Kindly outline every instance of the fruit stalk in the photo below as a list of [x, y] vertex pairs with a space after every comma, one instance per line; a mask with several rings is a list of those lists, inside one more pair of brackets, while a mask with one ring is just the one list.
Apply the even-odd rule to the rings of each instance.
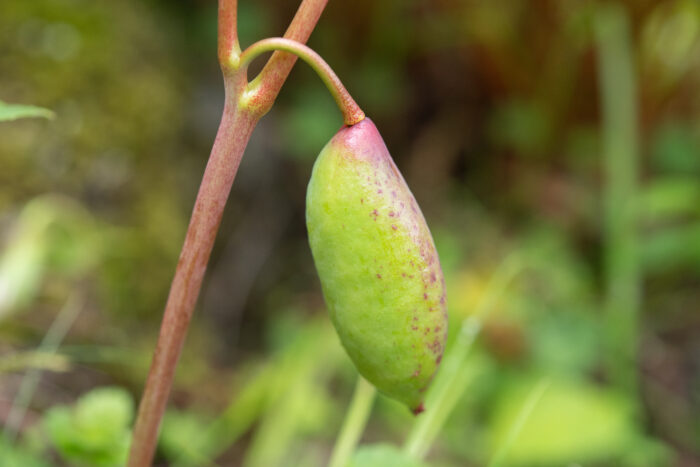
[[[274, 50], [280, 50], [292, 53], [306, 62], [321, 78], [336, 102], [343, 115], [345, 125], [351, 126], [363, 120], [365, 115], [330, 66], [313, 50], [301, 43], [286, 38], [268, 38], [257, 42], [246, 49], [241, 55], [239, 66], [246, 67], [258, 56], [263, 53]], [[246, 99], [255, 104], [259, 90], [263, 85], [264, 76], [261, 74], [249, 84]]]

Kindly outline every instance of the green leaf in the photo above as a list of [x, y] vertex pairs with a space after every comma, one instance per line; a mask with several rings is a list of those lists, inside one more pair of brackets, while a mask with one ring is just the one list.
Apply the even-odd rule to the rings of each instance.
[[404, 453], [398, 448], [392, 445], [386, 444], [375, 444], [360, 447], [354, 455], [350, 463], [350, 467], [425, 467], [428, 465], [418, 460], [413, 458]]
[[111, 467], [125, 464], [130, 438], [130, 425], [134, 410], [132, 398], [124, 389], [107, 387], [96, 389], [82, 397], [74, 407], [59, 406], [51, 408], [44, 417], [43, 424], [50, 440], [62, 457], [72, 465], [85, 465]]
[[196, 413], [170, 410], [164, 416], [160, 438], [159, 445], [168, 459], [173, 461], [173, 465], [208, 465], [212, 461], [202, 448], [203, 436], [211, 425], [211, 421]]
[[686, 268], [699, 269], [700, 265], [700, 223], [690, 223], [676, 226], [672, 226], [651, 234], [640, 245], [640, 253], [643, 266], [647, 272], [657, 274], [666, 273], [675, 269]]
[[39, 467], [49, 467], [48, 463], [38, 457], [29, 450], [21, 446], [16, 443], [12, 443], [7, 440], [0, 437], [0, 465], [5, 466]]
[[54, 112], [48, 109], [35, 106], [28, 105], [8, 104], [0, 100], [0, 121], [12, 121], [24, 118], [33, 118], [37, 117], [42, 118], [53, 119], [55, 116]]
[[641, 194], [640, 205], [640, 215], [642, 220], [648, 223], [668, 221], [670, 219], [686, 216], [700, 214], [700, 185], [696, 177], [679, 176], [661, 178], [649, 184]]
[[[609, 392], [582, 381], [559, 378], [552, 382], [524, 423], [516, 439], [512, 440], [507, 458], [507, 465], [534, 465], [541, 466], [568, 465], [572, 463], [588, 464], [594, 462], [617, 459], [628, 453], [632, 443], [637, 436], [626, 401]], [[513, 425], [516, 421], [532, 388], [532, 382], [524, 382], [509, 386], [496, 405], [490, 429], [490, 445], [493, 453], [506, 441]]]

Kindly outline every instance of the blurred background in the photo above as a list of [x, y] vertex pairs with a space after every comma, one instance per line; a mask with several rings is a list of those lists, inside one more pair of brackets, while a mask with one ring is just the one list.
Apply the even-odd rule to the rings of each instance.
[[[446, 276], [451, 324], [449, 355], [464, 324], [479, 322], [481, 331], [459, 367], [459, 382], [443, 426], [429, 447], [425, 463], [438, 466], [482, 466], [500, 452], [504, 466], [700, 466], [700, 3], [694, 0], [591, 2], [568, 0], [358, 0], [350, 2], [331, 0], [309, 42], [330, 64], [377, 126], [431, 225]], [[123, 464], [134, 411], [146, 376], [172, 274], [223, 105], [223, 87], [216, 57], [216, 2], [212, 0], [3, 0], [0, 4], [0, 101], [44, 106], [56, 113], [53, 120], [33, 118], [0, 124], [0, 466], [82, 465], [107, 466]], [[274, 107], [255, 130], [234, 185], [182, 357], [158, 449], [156, 465], [324, 466], [351, 398], [356, 374], [330, 326], [307, 242], [304, 218], [305, 190], [316, 155], [342, 124], [341, 116], [318, 77], [301, 62], [293, 70]], [[263, 37], [281, 35], [299, 4], [296, 0], [240, 0], [239, 27], [242, 48]], [[379, 396], [362, 440], [363, 445], [401, 447], [419, 423], [404, 407]], [[354, 465], [392, 465], [369, 449]]]

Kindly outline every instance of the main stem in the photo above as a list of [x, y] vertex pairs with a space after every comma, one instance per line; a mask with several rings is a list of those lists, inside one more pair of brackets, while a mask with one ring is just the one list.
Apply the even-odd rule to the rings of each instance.
[[[245, 148], [257, 121], [270, 108], [296, 60], [296, 56], [282, 52], [275, 52], [261, 73], [262, 86], [257, 98], [265, 104], [254, 109], [240, 104], [247, 87], [246, 68], [239, 65], [240, 49], [237, 34], [237, 0], [219, 0], [218, 58], [225, 77], [226, 97], [222, 119], [202, 181], [168, 298], [157, 344], [135, 424], [128, 464], [129, 467], [146, 467], [151, 464], [156, 448], [159, 428], [167, 403], [175, 371], [194, 309], [228, 196]], [[304, 43], [312, 32], [328, 0], [303, 0], [285, 34], [285, 38]]]
[[144, 467], [151, 464], [157, 442], [159, 426], [166, 407], [175, 370], [186, 335], [228, 196], [245, 148], [257, 121], [254, 117], [241, 111], [237, 104], [237, 94], [227, 95], [222, 119], [196, 200], [185, 240], [168, 297], [157, 345], [141, 402], [133, 434], [133, 440], [129, 462], [129, 467]]

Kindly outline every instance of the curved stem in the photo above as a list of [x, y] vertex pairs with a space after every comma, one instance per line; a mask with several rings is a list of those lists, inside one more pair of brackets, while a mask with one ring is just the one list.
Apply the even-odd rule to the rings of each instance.
[[375, 388], [361, 376], [358, 375], [358, 379], [351, 404], [333, 450], [329, 464], [329, 467], [346, 467], [352, 455], [366, 425], [376, 393]]
[[[244, 69], [257, 57], [263, 53], [276, 50], [280, 50], [293, 53], [307, 63], [319, 76], [330, 92], [343, 114], [345, 124], [349, 126], [356, 124], [365, 118], [365, 114], [356, 103], [333, 70], [318, 54], [307, 46], [293, 40], [282, 38], [269, 38], [257, 42], [250, 46], [240, 55], [239, 69]], [[247, 101], [247, 105], [254, 106], [258, 105], [258, 97], [260, 93], [265, 91], [264, 75], [262, 73], [248, 85], [249, 90], [244, 97]]]

